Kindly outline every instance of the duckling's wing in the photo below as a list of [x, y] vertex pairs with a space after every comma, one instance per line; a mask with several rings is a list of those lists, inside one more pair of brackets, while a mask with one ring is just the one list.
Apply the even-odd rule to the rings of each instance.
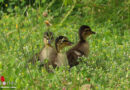
[[[55, 62], [55, 58], [57, 53], [55, 49], [52, 47], [46, 47], [41, 51], [40, 56], [40, 60], [42, 65], [44, 63], [45, 68], [47, 68], [48, 70], [50, 64], [51, 65], [54, 67], [55, 67], [54, 62]], [[45, 60], [48, 60], [46, 64]]]
[[74, 66], [79, 64], [77, 60], [79, 56], [76, 54], [80, 54], [80, 53], [74, 50], [67, 52], [68, 64], [69, 62], [70, 67]]
[[62, 53], [58, 53], [58, 54], [55, 60], [55, 63], [58, 67], [63, 66], [68, 66], [68, 62], [66, 54]]
[[82, 53], [80, 51], [76, 50], [74, 50], [75, 55], [79, 56], [78, 57], [82, 56]]
[[49, 60], [51, 55], [53, 51], [53, 48], [51, 47], [44, 47], [41, 51], [39, 57], [40, 61], [43, 62], [44, 62], [45, 59], [48, 59]]
[[50, 62], [50, 63], [53, 67], [57, 66], [55, 64], [55, 59], [57, 55], [56, 49], [52, 48], [50, 54], [49, 58]]

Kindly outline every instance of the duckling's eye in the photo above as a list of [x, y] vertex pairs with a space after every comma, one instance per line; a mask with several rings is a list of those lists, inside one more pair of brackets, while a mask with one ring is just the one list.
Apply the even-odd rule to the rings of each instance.
[[63, 42], [68, 42], [68, 40], [64, 40]]
[[90, 30], [86, 30], [85, 32], [88, 33], [86, 32], [90, 32]]

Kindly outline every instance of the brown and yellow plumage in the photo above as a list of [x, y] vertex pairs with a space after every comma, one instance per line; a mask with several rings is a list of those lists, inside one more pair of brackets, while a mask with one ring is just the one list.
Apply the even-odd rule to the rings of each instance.
[[92, 34], [95, 34], [95, 32], [91, 31], [91, 28], [90, 27], [86, 25], [82, 25], [79, 30], [79, 37], [80, 39], [78, 43], [73, 47], [69, 50], [67, 52], [67, 56], [70, 67], [80, 64], [79, 63], [77, 60], [78, 58], [83, 56], [87, 57], [89, 53], [89, 45], [87, 41], [86, 42], [86, 38]]

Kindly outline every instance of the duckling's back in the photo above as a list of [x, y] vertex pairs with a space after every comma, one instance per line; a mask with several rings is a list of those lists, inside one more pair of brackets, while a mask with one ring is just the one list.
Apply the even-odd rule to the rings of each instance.
[[68, 51], [67, 52], [67, 56], [70, 67], [80, 64], [79, 63], [77, 60], [78, 58], [83, 56], [87, 57], [89, 53], [89, 46], [88, 42], [79, 42], [79, 43]]

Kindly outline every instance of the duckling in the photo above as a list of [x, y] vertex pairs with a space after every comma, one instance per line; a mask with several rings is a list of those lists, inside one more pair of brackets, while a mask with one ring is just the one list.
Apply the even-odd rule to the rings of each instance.
[[[41, 62], [40, 66], [45, 66], [45, 68], [48, 68], [49, 65], [53, 65], [51, 62], [52, 59], [56, 56], [56, 52], [55, 48], [51, 47], [53, 46], [51, 45], [54, 40], [53, 33], [48, 31], [49, 32], [45, 32], [43, 36], [44, 47], [42, 48], [40, 52], [33, 56], [34, 57], [30, 60], [34, 61], [31, 63], [35, 64], [37, 62], [35, 61], [40, 61]], [[43, 65], [43, 63], [46, 61], [44, 60], [48, 60], [48, 63]]]
[[92, 31], [90, 27], [86, 25], [82, 25], [79, 29], [79, 36], [80, 40], [79, 41], [76, 45], [66, 52], [67, 54], [67, 56], [70, 67], [72, 67], [79, 64], [79, 62], [77, 60], [78, 58], [83, 56], [87, 57], [89, 53], [89, 44], [87, 40], [86, 42], [86, 38], [92, 34], [94, 34], [96, 33]]
[[57, 37], [55, 41], [55, 45], [57, 53], [56, 57], [55, 58], [54, 63], [55, 63], [57, 67], [63, 66], [67, 66], [68, 64], [68, 60], [66, 54], [61, 52], [63, 48], [67, 46], [71, 46], [72, 44], [73, 43], [69, 41], [67, 37], [63, 36], [58, 36], [60, 37]]
[[45, 64], [45, 60], [49, 60], [48, 61], [45, 65], [45, 66], [47, 69], [49, 65], [50, 65], [54, 66], [52, 62], [51, 62], [54, 57], [56, 56], [56, 52], [55, 48], [51, 47], [53, 46], [51, 45], [54, 40], [53, 35], [53, 33], [51, 32], [45, 32], [44, 35], [44, 46], [42, 50], [40, 51], [39, 55], [39, 59], [41, 62], [42, 64], [44, 62]]

